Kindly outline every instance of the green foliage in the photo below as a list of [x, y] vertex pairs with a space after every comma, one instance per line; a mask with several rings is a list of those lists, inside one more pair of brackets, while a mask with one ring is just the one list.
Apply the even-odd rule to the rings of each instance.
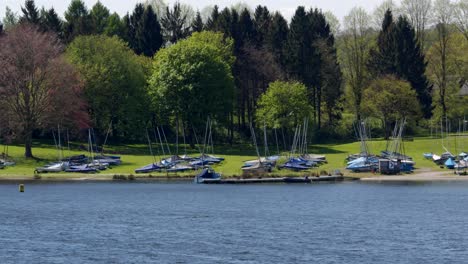
[[4, 30], [6, 30], [14, 26], [18, 23], [18, 17], [16, 13], [15, 13], [7, 6], [6, 8], [5, 15], [2, 21], [4, 28]]
[[420, 111], [419, 107], [414, 107], [418, 104], [416, 92], [411, 87], [409, 82], [399, 79], [394, 76], [387, 76], [374, 80], [364, 92], [362, 107], [363, 115], [370, 117], [375, 117], [382, 120], [388, 133], [389, 125], [399, 119], [406, 118], [416, 120], [420, 115]]
[[65, 12], [65, 17], [66, 21], [64, 27], [64, 37], [67, 42], [71, 42], [76, 36], [89, 34], [91, 30], [91, 23], [88, 10], [83, 1], [81, 0], [72, 0], [68, 8]]
[[110, 122], [112, 122], [113, 135], [119, 138], [134, 139], [142, 132], [150, 114], [147, 110], [146, 89], [145, 91], [146, 80], [145, 67], [142, 59], [137, 56], [129, 49], [125, 43], [116, 37], [109, 37], [100, 35], [78, 37], [68, 46], [66, 54], [68, 58], [79, 70], [85, 81], [85, 94], [87, 98], [94, 127], [95, 127], [102, 136], [108, 128]]
[[105, 29], [104, 30], [104, 34], [108, 35], [109, 36], [117, 36], [121, 38], [121, 39], [125, 39], [125, 27], [122, 21], [117, 13], [114, 13], [108, 17], [108, 22]]
[[304, 120], [304, 118], [309, 116], [311, 109], [310, 105], [308, 104], [307, 93], [307, 88], [302, 84], [298, 82], [289, 82], [277, 81], [270, 84], [266, 92], [260, 97], [256, 114], [257, 122], [260, 123], [266, 122], [267, 126], [275, 128], [286, 128], [291, 129]]
[[23, 15], [20, 19], [20, 22], [25, 22], [27, 23], [39, 25], [40, 23], [40, 17], [39, 12], [36, 6], [35, 5], [34, 0], [26, 0], [25, 3], [24, 7], [21, 7], [21, 12], [22, 10]]
[[[468, 43], [462, 33], [454, 33], [449, 36], [446, 42], [437, 42], [430, 47], [427, 53], [427, 57], [429, 62], [428, 67], [428, 76], [435, 85], [433, 94], [434, 100], [434, 119], [438, 121], [444, 116], [443, 104], [445, 105], [446, 115], [450, 120], [461, 119], [468, 115], [468, 96], [460, 96], [460, 88], [468, 79]], [[445, 50], [441, 48], [445, 46]], [[441, 99], [443, 95], [444, 100]], [[445, 53], [445, 56], [441, 55]], [[442, 60], [443, 57], [446, 59]]]
[[392, 12], [389, 10], [385, 13], [385, 17], [382, 25], [382, 29], [379, 33], [376, 49], [371, 50], [370, 55], [370, 60], [369, 64], [371, 71], [377, 76], [383, 76], [388, 74], [392, 74], [410, 82], [411, 86], [417, 93], [419, 104], [425, 118], [431, 117], [432, 103], [431, 93], [432, 87], [425, 76], [426, 64], [424, 55], [421, 50], [417, 40], [415, 31], [406, 18], [400, 17], [396, 24], [393, 20]]
[[92, 29], [91, 30], [93, 34], [103, 34], [108, 24], [110, 13], [109, 9], [103, 5], [99, 0], [92, 8], [90, 12], [90, 21]]
[[181, 118], [185, 122], [189, 122], [195, 125], [202, 125], [208, 116], [223, 122], [232, 109], [233, 92], [234, 84], [231, 69], [235, 59], [232, 54], [233, 43], [232, 39], [224, 39], [223, 34], [210, 32], [195, 33], [190, 37], [158, 52], [154, 60], [152, 76], [150, 80], [150, 92], [155, 108]]

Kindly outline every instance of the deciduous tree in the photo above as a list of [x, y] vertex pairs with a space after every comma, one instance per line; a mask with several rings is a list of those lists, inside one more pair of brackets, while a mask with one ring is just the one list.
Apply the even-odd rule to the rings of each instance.
[[25, 144], [25, 157], [29, 158], [33, 157], [32, 148], [32, 136], [35, 129], [43, 128], [60, 124], [77, 124], [82, 127], [87, 125], [87, 116], [84, 101], [81, 96], [82, 84], [77, 73], [73, 67], [61, 57], [62, 47], [54, 34], [46, 32], [40, 32], [37, 27], [27, 24], [23, 24], [9, 30], [8, 34], [0, 39], [0, 64], [0, 104], [4, 105], [7, 112], [2, 112], [2, 116], [8, 116], [13, 122], [11, 129], [15, 130]]
[[104, 35], [94, 35], [90, 36], [79, 36], [68, 46], [66, 54], [70, 62], [77, 67], [84, 80], [85, 86], [84, 93], [89, 105], [89, 110], [93, 124], [99, 135], [105, 134], [110, 123], [112, 123], [112, 133], [116, 138], [129, 140], [137, 138], [141, 134], [146, 123], [149, 119], [149, 114], [146, 93], [146, 77], [144, 65], [141, 60], [123, 41], [116, 37], [108, 37]]
[[311, 110], [312, 110], [308, 102], [307, 95], [307, 89], [305, 85], [298, 82], [289, 82], [277, 81], [270, 84], [266, 92], [260, 97], [256, 114], [256, 118], [259, 123], [263, 123], [264, 120], [269, 128], [284, 128], [291, 129], [301, 122], [305, 117], [309, 117]]

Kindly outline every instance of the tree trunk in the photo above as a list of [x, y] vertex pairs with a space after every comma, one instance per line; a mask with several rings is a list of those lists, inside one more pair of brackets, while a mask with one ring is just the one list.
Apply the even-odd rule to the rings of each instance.
[[28, 158], [34, 158], [32, 152], [32, 132], [28, 131], [25, 134], [25, 139], [24, 137], [25, 143], [25, 157]]

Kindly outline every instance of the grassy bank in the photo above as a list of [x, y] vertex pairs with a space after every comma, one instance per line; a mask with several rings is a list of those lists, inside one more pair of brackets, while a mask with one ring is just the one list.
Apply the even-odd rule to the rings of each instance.
[[[0, 171], [0, 178], [17, 178], [32, 177], [35, 168], [43, 165], [48, 162], [57, 160], [58, 156], [56, 149], [53, 145], [41, 143], [34, 143], [33, 154], [40, 160], [27, 159], [23, 158], [24, 148], [21, 146], [9, 146], [9, 155], [17, 162], [16, 166], [6, 168]], [[309, 146], [309, 153], [325, 154], [329, 163], [317, 169], [313, 169], [308, 172], [301, 172], [297, 173], [286, 170], [274, 170], [273, 175], [292, 175], [297, 176], [312, 172], [317, 173], [321, 171], [330, 171], [339, 169], [348, 176], [354, 176], [359, 177], [370, 176], [370, 174], [356, 174], [345, 171], [344, 168], [346, 165], [345, 158], [350, 154], [359, 152], [359, 142], [334, 144], [319, 144]], [[109, 153], [117, 154], [121, 156], [123, 164], [103, 172], [93, 177], [100, 178], [110, 178], [116, 174], [134, 174], [135, 169], [153, 162], [153, 158], [149, 153], [147, 146], [143, 145], [123, 145], [106, 147]], [[256, 158], [253, 146], [245, 145], [237, 145], [235, 146], [215, 146], [215, 154], [220, 156], [225, 157], [225, 161], [219, 165], [213, 167], [225, 177], [242, 175], [240, 168], [244, 161]], [[436, 139], [426, 138], [415, 138], [414, 140], [405, 142], [406, 154], [413, 157], [416, 162], [416, 168], [435, 171], [442, 170], [436, 166], [430, 161], [424, 159], [422, 154], [425, 152], [434, 152], [438, 153], [442, 152], [440, 141]], [[378, 153], [386, 148], [387, 141], [382, 140], [369, 141], [369, 148], [374, 153]], [[43, 177], [78, 178], [84, 175], [68, 173], [66, 174], [43, 174]], [[81, 150], [75, 149], [69, 150], [63, 150], [64, 156], [87, 154]], [[192, 175], [195, 173], [187, 173], [169, 174], [170, 177], [183, 177]], [[161, 177], [168, 176], [166, 173], [152, 173], [153, 176]], [[200, 155], [194, 150], [186, 152], [190, 155]], [[179, 146], [179, 153], [183, 154], [184, 148]], [[158, 161], [160, 157], [157, 155], [156, 160]], [[270, 150], [277, 148], [272, 146]], [[175, 146], [171, 149], [175, 150]]]

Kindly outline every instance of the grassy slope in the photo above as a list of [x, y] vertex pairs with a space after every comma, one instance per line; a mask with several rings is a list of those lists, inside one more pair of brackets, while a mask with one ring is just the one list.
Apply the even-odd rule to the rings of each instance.
[[[24, 150], [22, 146], [9, 146], [9, 153], [18, 164], [13, 167], [9, 167], [0, 171], [0, 177], [11, 177], [16, 176], [21, 177], [33, 175], [34, 168], [43, 165], [49, 161], [53, 161], [57, 159], [57, 152], [54, 147], [50, 145], [37, 143], [33, 149], [34, 155], [42, 160], [41, 161], [31, 160], [27, 160], [22, 157]], [[134, 169], [152, 163], [153, 159], [148, 153], [147, 145], [126, 145], [124, 146], [114, 146], [108, 148], [110, 152], [121, 155], [123, 164], [101, 173], [102, 174], [130, 174], [134, 172]], [[243, 161], [255, 158], [255, 152], [252, 146], [244, 145], [233, 146], [235, 147], [221, 146], [215, 147], [216, 155], [224, 156], [226, 160], [220, 165], [215, 166], [216, 170], [226, 176], [240, 175]], [[335, 169], [339, 169], [343, 171], [346, 165], [345, 158], [350, 154], [359, 152], [359, 142], [354, 143], [313, 145], [309, 147], [309, 153], [325, 154], [329, 163], [311, 171], [319, 171], [323, 170], [330, 171]], [[434, 170], [440, 170], [432, 162], [424, 159], [422, 153], [432, 151], [438, 153], [442, 152], [439, 140], [426, 138], [415, 138], [415, 141], [405, 142], [406, 154], [413, 157], [416, 162], [416, 168], [430, 168]], [[386, 148], [386, 141], [379, 140], [369, 142], [369, 149], [375, 154]], [[274, 169], [274, 174], [283, 175], [299, 175], [305, 173], [294, 173], [285, 170], [279, 171]], [[84, 152], [76, 150], [72, 151], [64, 150], [64, 156], [81, 154]], [[76, 177], [81, 176], [76, 174], [66, 174], [70, 177]], [[190, 175], [190, 173], [178, 174], [179, 176]], [[197, 155], [196, 151], [188, 154]], [[356, 175], [346, 172], [346, 175]], [[53, 177], [51, 173], [47, 177]]]

